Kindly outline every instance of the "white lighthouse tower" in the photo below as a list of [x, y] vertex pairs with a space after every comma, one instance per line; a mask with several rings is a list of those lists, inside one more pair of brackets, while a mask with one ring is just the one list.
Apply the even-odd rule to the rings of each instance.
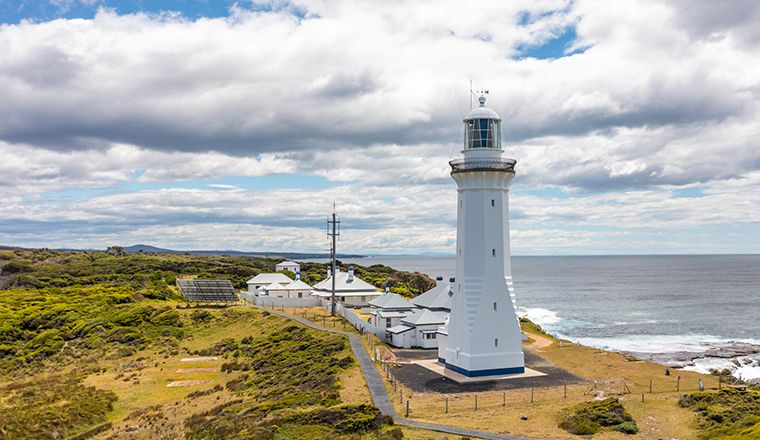
[[511, 269], [508, 190], [515, 173], [515, 160], [502, 157], [501, 138], [501, 119], [496, 112], [485, 106], [485, 96], [479, 96], [480, 106], [472, 110], [464, 119], [465, 132], [463, 158], [450, 161], [451, 175], [458, 185], [457, 220], [457, 243], [456, 278], [453, 287], [452, 309], [448, 322], [439, 332], [439, 361], [445, 363], [446, 368], [466, 376], [473, 377], [521, 373], [525, 371], [521, 342], [522, 338], [517, 314]]

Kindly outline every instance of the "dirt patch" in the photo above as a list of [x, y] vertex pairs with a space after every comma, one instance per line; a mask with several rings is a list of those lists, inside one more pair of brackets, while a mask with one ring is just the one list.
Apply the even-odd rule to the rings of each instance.
[[184, 387], [195, 386], [209, 384], [213, 381], [207, 380], [181, 380], [179, 381], [174, 381], [167, 384], [167, 387]]
[[193, 362], [210, 361], [214, 361], [218, 359], [218, 357], [214, 356], [203, 356], [201, 357], [195, 357], [185, 358], [181, 359], [181, 362]]

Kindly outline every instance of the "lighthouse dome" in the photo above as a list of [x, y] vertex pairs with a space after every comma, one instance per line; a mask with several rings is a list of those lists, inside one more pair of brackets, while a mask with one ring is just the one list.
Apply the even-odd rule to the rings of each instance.
[[490, 119], [501, 120], [499, 114], [492, 109], [485, 106], [486, 97], [480, 96], [478, 100], [480, 105], [472, 110], [464, 117], [464, 121], [467, 121], [475, 119]]

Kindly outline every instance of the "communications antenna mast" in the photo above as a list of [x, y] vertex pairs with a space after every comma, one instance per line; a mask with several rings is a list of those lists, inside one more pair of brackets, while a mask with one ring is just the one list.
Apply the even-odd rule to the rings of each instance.
[[337, 238], [340, 234], [340, 222], [337, 218], [335, 210], [335, 202], [333, 205], [333, 212], [327, 222], [327, 234], [331, 241], [331, 315], [335, 316], [335, 303], [337, 266], [336, 265], [336, 244]]

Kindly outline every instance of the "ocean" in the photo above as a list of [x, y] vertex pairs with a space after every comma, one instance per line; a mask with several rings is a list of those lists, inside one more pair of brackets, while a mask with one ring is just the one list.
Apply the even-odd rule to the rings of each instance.
[[[623, 352], [669, 365], [706, 373], [711, 368], [728, 368], [736, 375], [748, 380], [760, 378], [760, 255], [670, 255], [666, 256], [559, 256], [513, 257], [513, 278], [517, 295], [518, 313], [531, 319], [556, 336], [590, 346]], [[422, 272], [432, 276], [454, 277], [455, 257], [366, 257], [343, 261], [362, 265], [383, 264], [397, 269]]]

